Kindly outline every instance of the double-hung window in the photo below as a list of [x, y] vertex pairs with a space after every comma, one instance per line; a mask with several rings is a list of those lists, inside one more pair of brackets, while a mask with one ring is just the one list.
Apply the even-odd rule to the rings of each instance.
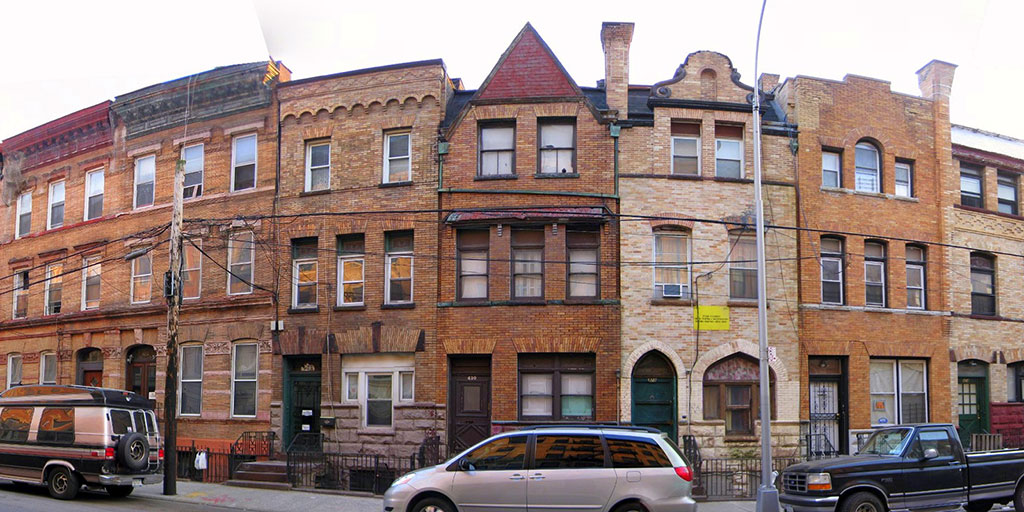
[[970, 254], [971, 289], [972, 314], [979, 315], [996, 316], [995, 258], [989, 255], [975, 252]]
[[870, 365], [870, 385], [871, 419], [872, 425], [881, 426], [906, 423], [923, 423], [928, 421], [927, 364], [922, 360], [876, 359], [872, 359]]
[[748, 232], [731, 234], [732, 247], [730, 257], [730, 298], [737, 299], [757, 299], [757, 276], [756, 261], [757, 257], [755, 236]]
[[131, 303], [135, 304], [142, 303], [147, 303], [151, 300], [152, 282], [152, 253], [150, 252], [133, 259], [131, 266]]
[[365, 261], [364, 234], [338, 236], [338, 306], [345, 306], [362, 305], [364, 301], [364, 267]]
[[834, 151], [822, 150], [822, 187], [838, 188], [842, 188], [841, 157], [841, 153]]
[[513, 124], [501, 124], [495, 125], [481, 126], [479, 134], [479, 176], [510, 176], [514, 175], [515, 135], [515, 128]]
[[913, 167], [912, 163], [903, 161], [897, 161], [894, 166], [895, 184], [895, 195], [903, 197], [913, 197]]
[[25, 192], [18, 197], [17, 206], [17, 214], [16, 237], [19, 238], [29, 234], [31, 230], [32, 199], [31, 192]]
[[292, 260], [293, 264], [292, 295], [292, 308], [301, 309], [316, 308], [318, 304], [318, 239], [313, 237], [292, 240]]
[[13, 353], [8, 355], [7, 366], [7, 388], [9, 389], [15, 386], [20, 386], [22, 382], [22, 354]]
[[906, 269], [907, 279], [907, 309], [926, 309], [926, 276], [925, 249], [918, 246], [907, 246], [905, 250]]
[[101, 269], [100, 256], [91, 256], [83, 259], [82, 280], [82, 310], [96, 309], [100, 306], [101, 292]]
[[49, 190], [48, 209], [47, 229], [54, 229], [62, 226], [64, 222], [65, 204], [65, 181], [61, 180], [50, 184]]
[[29, 279], [29, 270], [21, 270], [14, 273], [13, 292], [13, 310], [12, 319], [26, 318], [28, 310], [29, 288], [30, 284]]
[[866, 242], [864, 247], [865, 273], [865, 303], [867, 306], [886, 307], [886, 249], [883, 244], [876, 242]]
[[690, 255], [689, 237], [685, 232], [654, 232], [654, 298], [659, 299], [689, 299], [690, 269], [689, 263]]
[[488, 298], [489, 252], [489, 229], [463, 229], [458, 231], [457, 238], [458, 262], [458, 300], [482, 300]]
[[568, 261], [567, 273], [567, 297], [574, 298], [598, 298], [599, 294], [599, 232], [597, 227], [570, 227], [566, 233], [566, 241]]
[[258, 347], [257, 343], [238, 343], [233, 346], [232, 373], [232, 390], [231, 409], [233, 417], [255, 417], [257, 406]]
[[253, 246], [253, 240], [254, 234], [250, 231], [240, 231], [232, 234], [229, 239], [228, 250], [228, 294], [232, 295], [253, 293], [253, 259], [254, 255]]
[[53, 263], [46, 266], [45, 297], [46, 297], [45, 314], [50, 315], [59, 314], [62, 309], [62, 293], [63, 263]]
[[842, 239], [821, 237], [820, 252], [822, 303], [829, 304], [844, 304], [844, 262], [843, 243]]
[[873, 145], [863, 141], [855, 146], [855, 190], [860, 191], [877, 193], [881, 191], [880, 186], [880, 169], [879, 150]]
[[743, 128], [739, 126], [717, 125], [715, 129], [716, 145], [716, 176], [730, 178], [743, 178]]
[[1018, 178], [1016, 174], [1005, 172], [998, 172], [997, 179], [998, 212], [1016, 215], [1018, 214]]
[[188, 199], [201, 196], [203, 192], [204, 172], [204, 144], [196, 144], [182, 148], [181, 158], [184, 162], [183, 167], [184, 176], [183, 189], [183, 198]]
[[519, 416], [521, 420], [528, 421], [590, 420], [594, 418], [595, 359], [593, 354], [520, 354], [518, 363], [519, 369]]
[[539, 157], [540, 163], [539, 174], [575, 174], [575, 123], [571, 121], [543, 121], [538, 124], [540, 132], [540, 137]]
[[513, 299], [538, 299], [544, 296], [543, 262], [544, 258], [544, 238], [545, 234], [543, 229], [512, 229], [511, 246], [513, 264], [512, 269], [513, 278], [512, 295]]
[[980, 208], [984, 208], [983, 191], [983, 176], [984, 172], [982, 167], [964, 163], [960, 163], [960, 179], [961, 205]]
[[135, 209], [154, 205], [155, 178], [155, 163], [156, 159], [155, 154], [135, 159], [134, 188], [134, 197], [133, 206]]
[[331, 166], [330, 149], [330, 141], [308, 142], [306, 150], [305, 185], [304, 189], [306, 192], [326, 190], [330, 188], [330, 170]]
[[413, 261], [414, 236], [411, 231], [385, 233], [386, 269], [385, 304], [413, 303]]
[[97, 218], [103, 215], [103, 205], [105, 182], [104, 169], [97, 169], [86, 174], [85, 187], [85, 220], [89, 220]]
[[202, 260], [200, 248], [201, 240], [197, 239], [188, 239], [183, 245], [182, 256], [183, 260], [182, 279], [182, 299], [196, 299], [200, 297], [201, 293], [201, 274]]
[[40, 368], [39, 383], [45, 385], [55, 385], [57, 380], [57, 358], [55, 353], [51, 352], [44, 352], [40, 354]]
[[185, 345], [180, 348], [181, 361], [179, 393], [179, 416], [197, 416], [201, 414], [203, 387], [203, 345]]
[[385, 149], [384, 162], [383, 183], [394, 183], [411, 181], [411, 134], [408, 132], [400, 133], [389, 133], [385, 135]]
[[233, 138], [231, 186], [231, 191], [239, 191], [254, 188], [256, 185], [257, 167], [256, 163], [257, 155], [257, 134], [249, 134]]
[[696, 123], [672, 123], [671, 127], [672, 141], [672, 166], [671, 173], [679, 175], [700, 175], [700, 125]]

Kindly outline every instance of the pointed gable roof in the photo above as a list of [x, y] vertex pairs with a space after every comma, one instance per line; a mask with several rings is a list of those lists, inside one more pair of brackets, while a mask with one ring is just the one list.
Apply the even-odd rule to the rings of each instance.
[[572, 97], [581, 96], [581, 91], [550, 49], [529, 22], [527, 23], [508, 47], [476, 93], [474, 100], [498, 100], [542, 98]]

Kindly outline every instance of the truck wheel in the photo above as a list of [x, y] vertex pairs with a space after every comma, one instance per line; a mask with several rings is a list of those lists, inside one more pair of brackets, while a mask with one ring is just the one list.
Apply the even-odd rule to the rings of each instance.
[[48, 490], [51, 496], [58, 499], [67, 500], [74, 499], [77, 495], [81, 486], [78, 476], [65, 466], [55, 466], [50, 471], [47, 480], [47, 484]]
[[989, 501], [978, 501], [974, 502], [970, 502], [963, 507], [968, 512], [987, 512], [991, 509], [995, 502]]
[[885, 512], [885, 508], [877, 497], [873, 494], [869, 492], [859, 492], [850, 496], [843, 501], [839, 512]]

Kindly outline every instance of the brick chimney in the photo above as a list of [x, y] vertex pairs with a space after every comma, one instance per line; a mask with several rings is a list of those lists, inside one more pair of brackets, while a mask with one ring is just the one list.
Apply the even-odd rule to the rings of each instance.
[[950, 96], [956, 65], [946, 62], [937, 60], [933, 60], [917, 71], [919, 86], [922, 96], [928, 99], [944, 99], [948, 101]]
[[634, 24], [630, 22], [603, 22], [601, 33], [602, 46], [605, 56], [605, 81], [606, 99], [609, 109], [616, 110], [618, 119], [625, 119], [628, 115], [629, 54], [629, 50], [634, 28]]

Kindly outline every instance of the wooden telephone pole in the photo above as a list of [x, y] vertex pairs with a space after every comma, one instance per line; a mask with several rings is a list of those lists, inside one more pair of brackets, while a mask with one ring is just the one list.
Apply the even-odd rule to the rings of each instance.
[[167, 342], [166, 377], [164, 401], [164, 416], [165, 422], [164, 431], [165, 449], [163, 495], [176, 495], [177, 456], [176, 445], [177, 431], [176, 418], [178, 401], [177, 396], [178, 355], [177, 346], [180, 307], [182, 292], [181, 288], [182, 282], [182, 236], [184, 161], [179, 158], [175, 167], [173, 183], [173, 202], [170, 232], [170, 263], [169, 278], [165, 280], [165, 297], [168, 305], [167, 324]]

